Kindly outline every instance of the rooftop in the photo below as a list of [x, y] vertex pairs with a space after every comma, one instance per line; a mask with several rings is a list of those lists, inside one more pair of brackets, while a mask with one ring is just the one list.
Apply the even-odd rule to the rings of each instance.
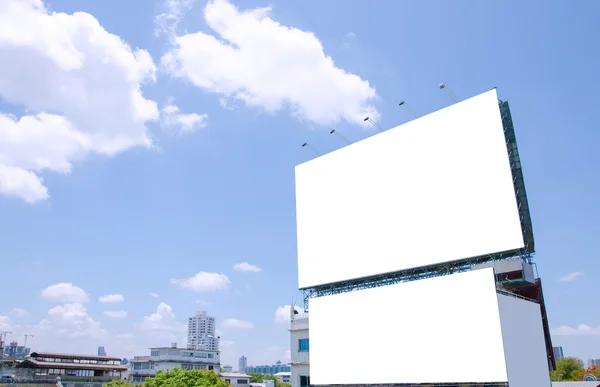
[[43, 368], [75, 369], [100, 370], [106, 370], [125, 371], [129, 368], [127, 366], [112, 364], [100, 364], [78, 363], [45, 362], [44, 362], [29, 358], [28, 358], [23, 361], [22, 366], [32, 365], [36, 367]]
[[226, 378], [251, 378], [251, 376], [243, 373], [221, 373], [220, 376]]
[[115, 361], [121, 361], [121, 359], [117, 357], [100, 356], [92, 355], [65, 354], [60, 353], [38, 352], [33, 352], [29, 355], [32, 357], [39, 357], [65, 359], [77, 359], [92, 360]]

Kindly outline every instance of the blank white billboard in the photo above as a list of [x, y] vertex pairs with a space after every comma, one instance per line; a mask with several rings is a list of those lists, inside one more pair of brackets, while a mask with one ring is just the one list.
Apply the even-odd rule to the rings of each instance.
[[541, 309], [539, 304], [510, 296], [499, 294], [498, 300], [503, 336], [503, 342], [508, 373], [508, 380], [510, 387], [547, 387], [551, 385], [541, 313]]
[[522, 248], [524, 244], [496, 92], [492, 90], [297, 166], [296, 183], [299, 288], [306, 288], [314, 286]]
[[311, 385], [340, 384], [374, 384], [465, 383], [508, 382], [493, 268], [475, 271], [310, 299], [309, 304], [310, 370]]

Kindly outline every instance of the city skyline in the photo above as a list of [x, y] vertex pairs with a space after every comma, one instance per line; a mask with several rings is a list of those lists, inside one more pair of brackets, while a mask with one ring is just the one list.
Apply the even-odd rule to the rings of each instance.
[[[600, 138], [594, 126], [596, 92], [589, 85], [599, 59], [589, 40], [599, 29], [593, 18], [600, 10], [595, 2], [524, 3], [512, 0], [502, 4], [395, 3], [349, 4], [340, 0], [296, 4], [280, 0], [243, 3], [233, 0], [95, 2], [61, 1], [7, 0], [0, 22], [10, 34], [0, 32], [0, 54], [11, 59], [0, 64], [0, 229], [5, 287], [11, 296], [0, 308], [0, 332], [9, 331], [8, 342], [14, 339], [34, 350], [95, 354], [100, 345], [111, 355], [127, 358], [145, 352], [152, 346], [187, 345], [189, 317], [204, 309], [215, 319], [215, 335], [220, 337], [221, 362], [235, 367], [242, 353], [255, 365], [290, 361], [289, 305], [303, 306], [303, 296], [298, 290], [294, 167], [321, 154], [346, 146], [331, 130], [354, 143], [379, 132], [363, 119], [368, 116], [385, 130], [415, 119], [402, 100], [422, 116], [455, 103], [438, 85], [443, 81], [461, 101], [497, 86], [498, 97], [510, 102], [534, 227], [537, 268], [542, 279], [553, 345], [583, 360], [600, 358], [600, 313], [592, 306], [597, 254], [600, 185], [595, 178], [600, 157], [595, 147]], [[373, 28], [374, 22], [396, 26], [394, 35], [384, 28]]]

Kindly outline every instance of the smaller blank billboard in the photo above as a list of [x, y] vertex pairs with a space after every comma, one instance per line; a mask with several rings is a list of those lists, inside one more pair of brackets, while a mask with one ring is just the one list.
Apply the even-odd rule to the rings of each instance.
[[340, 384], [360, 384], [479, 383], [507, 382], [508, 378], [503, 345], [499, 311], [493, 268], [475, 271], [309, 299], [310, 367], [311, 385]]
[[305, 288], [496, 253], [521, 249], [524, 245], [514, 186], [496, 91], [492, 90], [302, 164], [296, 167], [296, 197], [299, 288]]

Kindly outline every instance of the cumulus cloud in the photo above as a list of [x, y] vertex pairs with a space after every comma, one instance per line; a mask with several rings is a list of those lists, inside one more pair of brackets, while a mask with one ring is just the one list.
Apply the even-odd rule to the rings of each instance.
[[124, 301], [124, 296], [120, 294], [109, 294], [99, 297], [98, 301], [101, 303], [119, 303]]
[[161, 302], [157, 307], [156, 312], [149, 316], [145, 316], [139, 328], [148, 332], [178, 333], [187, 331], [187, 325], [177, 322], [171, 306], [163, 302]]
[[39, 325], [40, 329], [68, 339], [95, 338], [100, 338], [109, 335], [107, 331], [101, 327], [101, 325], [88, 315], [86, 308], [80, 303], [74, 302], [56, 306], [48, 311], [48, 317], [41, 321]]
[[46, 287], [41, 293], [41, 297], [49, 301], [60, 303], [75, 303], [79, 304], [88, 302], [89, 298], [85, 291], [81, 288], [70, 283], [59, 283]]
[[249, 321], [245, 321], [233, 318], [227, 318], [222, 321], [221, 326], [224, 328], [234, 328], [245, 329], [249, 329], [253, 328], [253, 324]]
[[122, 319], [127, 317], [128, 316], [128, 312], [123, 310], [119, 310], [117, 311], [105, 311], [104, 310], [103, 315], [109, 318], [118, 319]]
[[559, 281], [564, 282], [570, 282], [583, 275], [583, 273], [581, 272], [573, 272], [571, 273], [566, 275], [560, 278]]
[[[341, 121], [362, 124], [365, 116], [376, 118], [379, 114], [372, 103], [376, 97], [376, 91], [369, 83], [358, 76], [336, 66], [332, 58], [326, 55], [320, 41], [313, 33], [280, 24], [270, 17], [271, 8], [240, 10], [226, 0], [209, 0], [204, 9], [204, 18], [211, 30], [211, 34], [200, 31], [178, 35], [174, 29], [170, 29], [172, 49], [161, 58], [162, 69], [172, 76], [185, 80], [200, 88], [219, 95], [222, 103], [228, 106], [227, 100], [240, 101], [251, 107], [257, 107], [273, 113], [288, 107], [295, 117], [323, 125], [331, 125]], [[180, 20], [178, 15], [172, 20]]]
[[152, 143], [145, 123], [160, 118], [156, 102], [143, 98], [141, 85], [155, 80], [155, 64], [147, 51], [138, 49], [134, 50], [120, 38], [106, 31], [92, 15], [81, 12], [70, 14], [49, 12], [40, 0], [3, 0], [0, 15], [0, 57], [11, 59], [0, 61], [0, 99], [26, 113], [19, 117], [0, 110], [0, 194], [17, 198], [33, 203], [47, 199], [49, 194], [42, 178], [43, 173], [51, 172], [68, 175], [74, 165], [93, 155], [111, 156], [135, 147], [150, 147]]
[[233, 266], [233, 269], [237, 271], [250, 272], [260, 272], [261, 268], [255, 265], [253, 265], [247, 262], [240, 262], [242, 263], [238, 263]]
[[199, 293], [213, 292], [227, 289], [231, 283], [227, 276], [223, 274], [214, 273], [201, 271], [192, 277], [183, 279], [171, 279], [171, 283], [182, 288], [190, 290]]
[[18, 318], [21, 318], [26, 317], [30, 314], [24, 309], [20, 308], [13, 308], [11, 312], [12, 315]]
[[[286, 305], [278, 308], [275, 313], [275, 321], [280, 324], [288, 324], [290, 323], [291, 311], [292, 306], [290, 305]], [[303, 316], [304, 315], [304, 311], [300, 308], [296, 306], [293, 310], [297, 311], [299, 316]]]
[[592, 327], [588, 325], [584, 324], [580, 324], [575, 328], [567, 326], [559, 326], [561, 327], [551, 329], [551, 334], [558, 336], [596, 336], [600, 335], [600, 327]]
[[179, 107], [173, 104], [173, 99], [170, 99], [168, 103], [161, 109], [161, 121], [163, 125], [168, 128], [173, 128], [177, 130], [181, 133], [190, 133], [195, 132], [207, 125], [208, 116], [207, 114], [187, 113], [182, 113]]

